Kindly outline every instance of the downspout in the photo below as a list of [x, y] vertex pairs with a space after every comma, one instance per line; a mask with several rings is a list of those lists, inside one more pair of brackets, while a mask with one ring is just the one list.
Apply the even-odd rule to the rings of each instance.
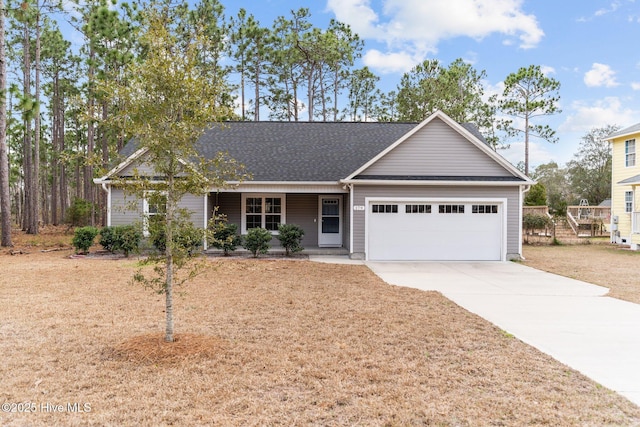
[[522, 245], [523, 237], [522, 233], [523, 231], [523, 216], [524, 196], [530, 189], [531, 185], [526, 186], [521, 186], [520, 198], [519, 221], [519, 255], [522, 261], [526, 259], [523, 255], [523, 249]]
[[103, 181], [102, 180], [101, 185], [102, 189], [107, 193], [107, 207], [106, 205], [107, 213], [107, 221], [106, 225], [111, 227], [111, 186], [107, 187], [107, 183]]
[[353, 184], [349, 183], [344, 185], [349, 189], [350, 206], [349, 219], [349, 248], [350, 258], [353, 251], [353, 223], [354, 209]]

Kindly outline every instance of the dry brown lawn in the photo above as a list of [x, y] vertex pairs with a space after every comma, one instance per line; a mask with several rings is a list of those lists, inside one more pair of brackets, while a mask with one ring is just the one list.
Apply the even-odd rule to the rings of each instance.
[[30, 242], [19, 255], [0, 254], [2, 269], [0, 277], [0, 403], [28, 403], [19, 407], [35, 412], [0, 412], [0, 426], [94, 425], [99, 426], [310, 425], [567, 426], [613, 426], [640, 425], [640, 408], [450, 302], [439, 294], [387, 285], [363, 266], [318, 264], [303, 260], [233, 259], [210, 258], [208, 272], [182, 288], [175, 305], [177, 340], [173, 345], [162, 342], [164, 297], [128, 283], [137, 265], [136, 259], [69, 258], [71, 250], [40, 252], [65, 243]]
[[634, 251], [602, 241], [595, 240], [595, 244], [548, 246], [524, 246], [523, 251], [525, 260], [523, 264], [542, 270], [585, 281], [609, 288], [609, 296], [640, 304], [640, 251]]

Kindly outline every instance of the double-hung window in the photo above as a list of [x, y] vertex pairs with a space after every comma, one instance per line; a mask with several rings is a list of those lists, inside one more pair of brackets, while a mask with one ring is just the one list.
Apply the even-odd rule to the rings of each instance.
[[625, 166], [627, 167], [631, 167], [636, 165], [636, 158], [635, 139], [630, 139], [632, 140], [626, 140], [625, 143]]
[[242, 203], [242, 231], [243, 233], [252, 228], [263, 228], [276, 233], [279, 225], [285, 223], [285, 196], [281, 194], [267, 194], [263, 195], [257, 194], [243, 194]]
[[633, 212], [633, 191], [625, 191], [625, 213], [629, 213]]

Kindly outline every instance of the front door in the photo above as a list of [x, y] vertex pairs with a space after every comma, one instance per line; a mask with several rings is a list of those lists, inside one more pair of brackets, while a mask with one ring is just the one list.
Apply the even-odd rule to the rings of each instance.
[[338, 196], [319, 196], [319, 230], [318, 247], [342, 247], [342, 197]]

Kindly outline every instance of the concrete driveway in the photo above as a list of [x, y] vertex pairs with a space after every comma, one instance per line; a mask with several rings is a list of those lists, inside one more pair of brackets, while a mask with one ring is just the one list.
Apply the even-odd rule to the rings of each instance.
[[503, 330], [584, 374], [600, 384], [621, 394], [640, 406], [640, 305], [604, 296], [607, 292], [606, 288], [544, 272], [512, 262], [459, 263], [455, 262], [367, 262], [368, 267], [389, 284], [438, 291], [462, 307], [488, 320]]

